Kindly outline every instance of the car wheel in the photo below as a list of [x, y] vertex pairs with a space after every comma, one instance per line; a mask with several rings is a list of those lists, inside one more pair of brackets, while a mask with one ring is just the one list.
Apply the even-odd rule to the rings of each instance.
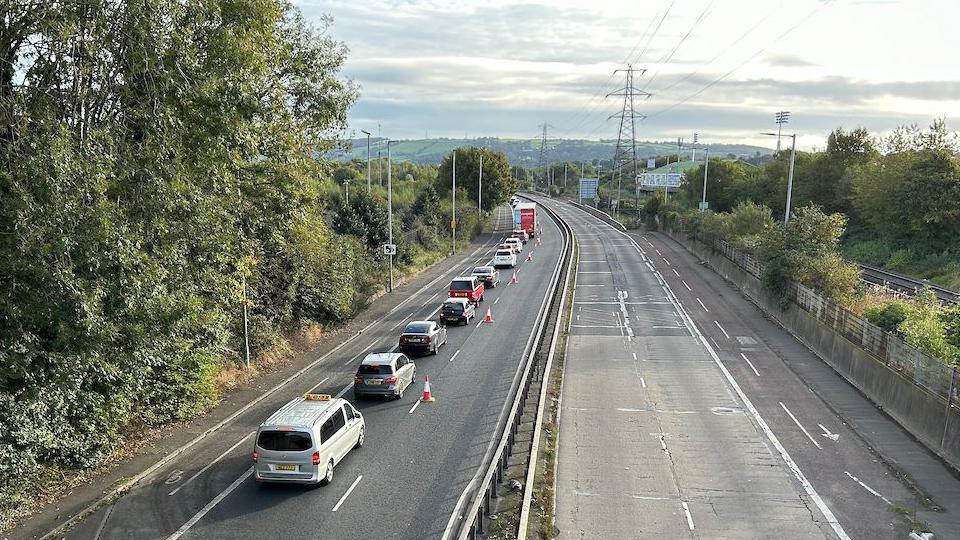
[[361, 426], [360, 429], [357, 442], [354, 448], [360, 448], [363, 446], [364, 442], [364, 433], [365, 429], [364, 426]]
[[334, 466], [332, 458], [328, 463], [326, 469], [325, 474], [321, 482], [322, 485], [327, 485], [331, 483], [333, 479], [334, 475]]

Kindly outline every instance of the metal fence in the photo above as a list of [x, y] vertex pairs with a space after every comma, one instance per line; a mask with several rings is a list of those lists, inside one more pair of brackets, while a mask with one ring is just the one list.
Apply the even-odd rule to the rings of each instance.
[[[886, 365], [928, 392], [947, 402], [949, 406], [960, 406], [960, 381], [957, 368], [929, 355], [907, 343], [899, 336], [885, 331], [805, 286], [794, 283], [791, 292], [791, 298], [795, 304], [815, 317], [818, 321], [839, 333]], [[760, 277], [762, 268], [756, 259], [725, 241], [719, 240], [714, 243], [713, 249], [732, 261], [745, 271], [756, 277]]]

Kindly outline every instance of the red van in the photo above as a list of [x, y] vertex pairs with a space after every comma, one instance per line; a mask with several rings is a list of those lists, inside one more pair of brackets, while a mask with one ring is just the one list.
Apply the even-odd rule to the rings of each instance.
[[476, 276], [461, 276], [452, 280], [448, 290], [448, 297], [453, 298], [465, 298], [476, 305], [483, 300], [484, 287], [483, 282], [479, 280]]

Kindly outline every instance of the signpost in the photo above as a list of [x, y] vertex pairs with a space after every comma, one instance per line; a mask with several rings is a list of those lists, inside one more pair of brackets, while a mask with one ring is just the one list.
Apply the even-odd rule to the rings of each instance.
[[650, 188], [678, 188], [686, 177], [683, 173], [642, 173], [636, 176], [641, 187]]
[[580, 186], [579, 197], [581, 202], [585, 199], [592, 200], [596, 198], [598, 191], [599, 178], [580, 178]]

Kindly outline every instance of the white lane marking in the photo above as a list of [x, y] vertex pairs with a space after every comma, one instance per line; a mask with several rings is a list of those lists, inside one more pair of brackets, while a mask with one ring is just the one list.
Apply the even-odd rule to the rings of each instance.
[[714, 321], [716, 325], [723, 333], [727, 339], [730, 339], [730, 336], [726, 331], [720, 324], [717, 320]]
[[426, 301], [424, 305], [426, 305], [430, 303], [431, 301], [439, 295], [439, 292], [438, 292], [433, 295]]
[[833, 433], [827, 428], [821, 424], [817, 424], [823, 431], [822, 435], [827, 438], [832, 439], [830, 440], [837, 441], [839, 438], [839, 434]]
[[820, 449], [822, 448], [819, 443], [815, 440], [805, 428], [792, 413], [785, 405], [782, 401], [778, 403], [794, 422], [817, 448]]
[[672, 270], [677, 277], [680, 277], [680, 275], [677, 271], [676, 269], [672, 269]]
[[741, 357], [747, 362], [750, 367], [759, 378], [760, 375], [758, 371], [749, 359], [742, 353], [740, 353]]
[[414, 412], [421, 402], [421, 399], [417, 399], [414, 404], [408, 412], [408, 414], [412, 414]]
[[345, 366], [349, 365], [367, 352], [367, 351], [375, 346], [378, 341], [374, 340], [364, 349], [356, 355], [350, 358], [344, 365]]
[[494, 305], [498, 303], [500, 299], [499, 296], [496, 300], [495, 298]]
[[695, 528], [693, 519], [687, 503], [688, 502], [681, 502], [687, 521], [689, 530], [694, 532]]
[[887, 504], [892, 506], [893, 503], [881, 494], [867, 485], [847, 471], [845, 471], [845, 474], [860, 485], [866, 490], [870, 493], [877, 497], [881, 499]]
[[647, 386], [643, 377], [640, 377], [640, 381], [643, 388], [646, 388]]
[[426, 319], [428, 320], [432, 318], [441, 308], [443, 306], [438, 306], [437, 308], [428, 315], [427, 315]]
[[402, 324], [413, 317], [414, 316], [416, 312], [411, 312], [407, 317], [402, 319], [395, 325], [390, 329], [391, 331], [395, 329]]
[[333, 508], [331, 512], [336, 512], [343, 503], [356, 487], [363, 477], [362, 475], [359, 475], [344, 494]]
[[221, 492], [175, 532], [168, 537], [167, 540], [176, 540], [184, 534], [218, 504], [238, 487], [248, 478], [253, 474], [254, 468], [251, 466], [239, 477], [225, 489]]
[[632, 355], [633, 356], [633, 360], [637, 361], [637, 356], [635, 352], [633, 352]]
[[[655, 250], [657, 254], [662, 256], [662, 254], [659, 249], [654, 248], [656, 249]], [[653, 247], [652, 243], [651, 246], [652, 247]]]
[[696, 298], [697, 301], [701, 306], [704, 310], [704, 311], [709, 312], [709, 309], [707, 308], [699, 297]]
[[229, 454], [253, 435], [256, 433], [254, 431], [247, 434], [228, 449], [217, 457], [207, 465], [200, 470], [175, 489], [168, 493], [168, 496], [172, 496], [185, 486], [189, 484], [209, 469], [223, 458]]
[[692, 292], [692, 290], [688, 284], [683, 280], [681, 280], [682, 284], [687, 288], [687, 290]]
[[[720, 359], [716, 352], [709, 342], [680, 303], [667, 284], [669, 297], [692, 333], [699, 339], [721, 371], [728, 382], [733, 388], [764, 433], [776, 449], [808, 495], [824, 516], [826, 520], [840, 540], [850, 540], [849, 536], [830, 509], [770, 428], [732, 375]], [[627, 233], [618, 230], [608, 224], [600, 222], [604, 225], [619, 234], [629, 237]]]
[[484, 319], [480, 318], [482, 319], [477, 323], [476, 328], [480, 328], [479, 327], [482, 323], [483, 325]]
[[344, 396], [353, 386], [353, 382], [349, 383], [334, 397], [339, 398], [340, 398]]
[[316, 389], [326, 382], [329, 378], [330, 377], [326, 377], [323, 379], [309, 390], [304, 393], [309, 393]]
[[625, 301], [628, 296], [628, 291], [618, 291], [618, 299], [623, 322], [628, 338], [633, 338], [634, 333], [630, 325], [630, 320], [628, 311], [626, 307]]
[[104, 515], [96, 531], [95, 530], [94, 540], [99, 540], [101, 537], [106, 524], [114, 509], [116, 505], [110, 505], [104, 513]]
[[669, 266], [671, 266], [671, 263], [665, 258], [663, 258], [664, 262]]
[[449, 360], [449, 362], [451, 362], [460, 354], [461, 350], [457, 350], [451, 357]]

